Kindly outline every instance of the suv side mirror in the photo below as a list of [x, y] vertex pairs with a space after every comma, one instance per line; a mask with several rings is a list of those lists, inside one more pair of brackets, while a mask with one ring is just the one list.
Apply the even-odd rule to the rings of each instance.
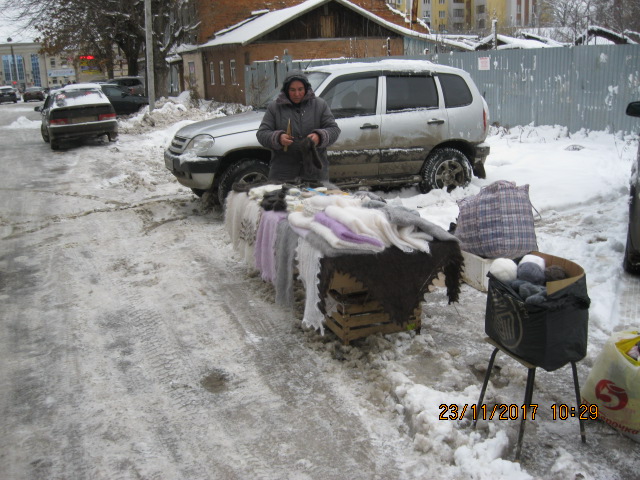
[[627, 115], [636, 117], [640, 117], [640, 101], [636, 101], [628, 104], [626, 111]]

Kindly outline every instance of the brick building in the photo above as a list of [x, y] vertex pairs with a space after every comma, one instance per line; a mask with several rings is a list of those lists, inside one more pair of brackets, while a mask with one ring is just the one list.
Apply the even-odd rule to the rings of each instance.
[[267, 3], [248, 0], [223, 0], [209, 1], [201, 0], [198, 4], [198, 13], [201, 23], [197, 46], [181, 52], [185, 89], [196, 89], [202, 98], [228, 102], [246, 103], [244, 74], [251, 62], [281, 58], [286, 55], [296, 59], [341, 58], [356, 58], [391, 55], [403, 55], [405, 38], [425, 39], [429, 29], [413, 23], [411, 30], [404, 25], [404, 17], [394, 14], [382, 0], [309, 0], [305, 1], [283, 0]]

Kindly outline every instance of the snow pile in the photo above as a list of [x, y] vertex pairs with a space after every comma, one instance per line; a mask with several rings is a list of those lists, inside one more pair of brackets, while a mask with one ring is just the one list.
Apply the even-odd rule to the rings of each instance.
[[16, 120], [9, 125], [3, 128], [10, 129], [38, 129], [42, 122], [35, 120], [30, 120], [23, 116], [21, 116]]
[[193, 102], [189, 92], [184, 92], [178, 97], [161, 98], [157, 101], [153, 112], [149, 112], [149, 107], [143, 108], [136, 114], [128, 118], [119, 120], [119, 129], [120, 133], [139, 134], [162, 128], [169, 128], [174, 132], [180, 129], [176, 125], [181, 127], [195, 122], [234, 114], [251, 110], [251, 108], [240, 104], [231, 104], [207, 101], [198, 101], [198, 107], [193, 109]]

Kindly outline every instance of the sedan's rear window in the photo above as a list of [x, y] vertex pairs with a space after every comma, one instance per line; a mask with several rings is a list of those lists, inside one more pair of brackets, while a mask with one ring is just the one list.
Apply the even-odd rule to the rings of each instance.
[[442, 88], [445, 101], [445, 106], [448, 108], [465, 106], [471, 104], [473, 99], [472, 94], [467, 84], [463, 78], [454, 74], [440, 74], [438, 75]]
[[433, 77], [428, 76], [387, 76], [387, 113], [410, 110], [432, 108], [438, 108], [438, 94]]
[[100, 90], [92, 89], [75, 89], [71, 90], [65, 90], [55, 93], [53, 108], [79, 105], [98, 104], [102, 104], [109, 103], [108, 99], [104, 96]]

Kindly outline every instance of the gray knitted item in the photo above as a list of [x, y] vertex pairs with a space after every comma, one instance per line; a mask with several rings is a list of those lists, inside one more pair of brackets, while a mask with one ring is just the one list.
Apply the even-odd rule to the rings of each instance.
[[281, 221], [277, 227], [277, 234], [275, 246], [276, 255], [276, 270], [275, 287], [276, 293], [275, 298], [276, 304], [287, 307], [293, 307], [294, 303], [293, 289], [295, 250], [299, 237], [296, 232], [292, 229], [288, 221]]
[[323, 257], [336, 257], [348, 255], [374, 255], [376, 252], [372, 250], [343, 248], [338, 249], [333, 247], [320, 235], [315, 232], [311, 231], [305, 238], [312, 246], [320, 252]]
[[441, 227], [421, 217], [417, 211], [401, 206], [391, 206], [385, 203], [376, 201], [370, 201], [362, 205], [369, 208], [377, 208], [384, 212], [391, 223], [396, 224], [400, 227], [413, 226], [432, 237], [429, 241], [436, 239], [442, 241], [449, 241], [459, 243], [459, 239], [445, 230]]

